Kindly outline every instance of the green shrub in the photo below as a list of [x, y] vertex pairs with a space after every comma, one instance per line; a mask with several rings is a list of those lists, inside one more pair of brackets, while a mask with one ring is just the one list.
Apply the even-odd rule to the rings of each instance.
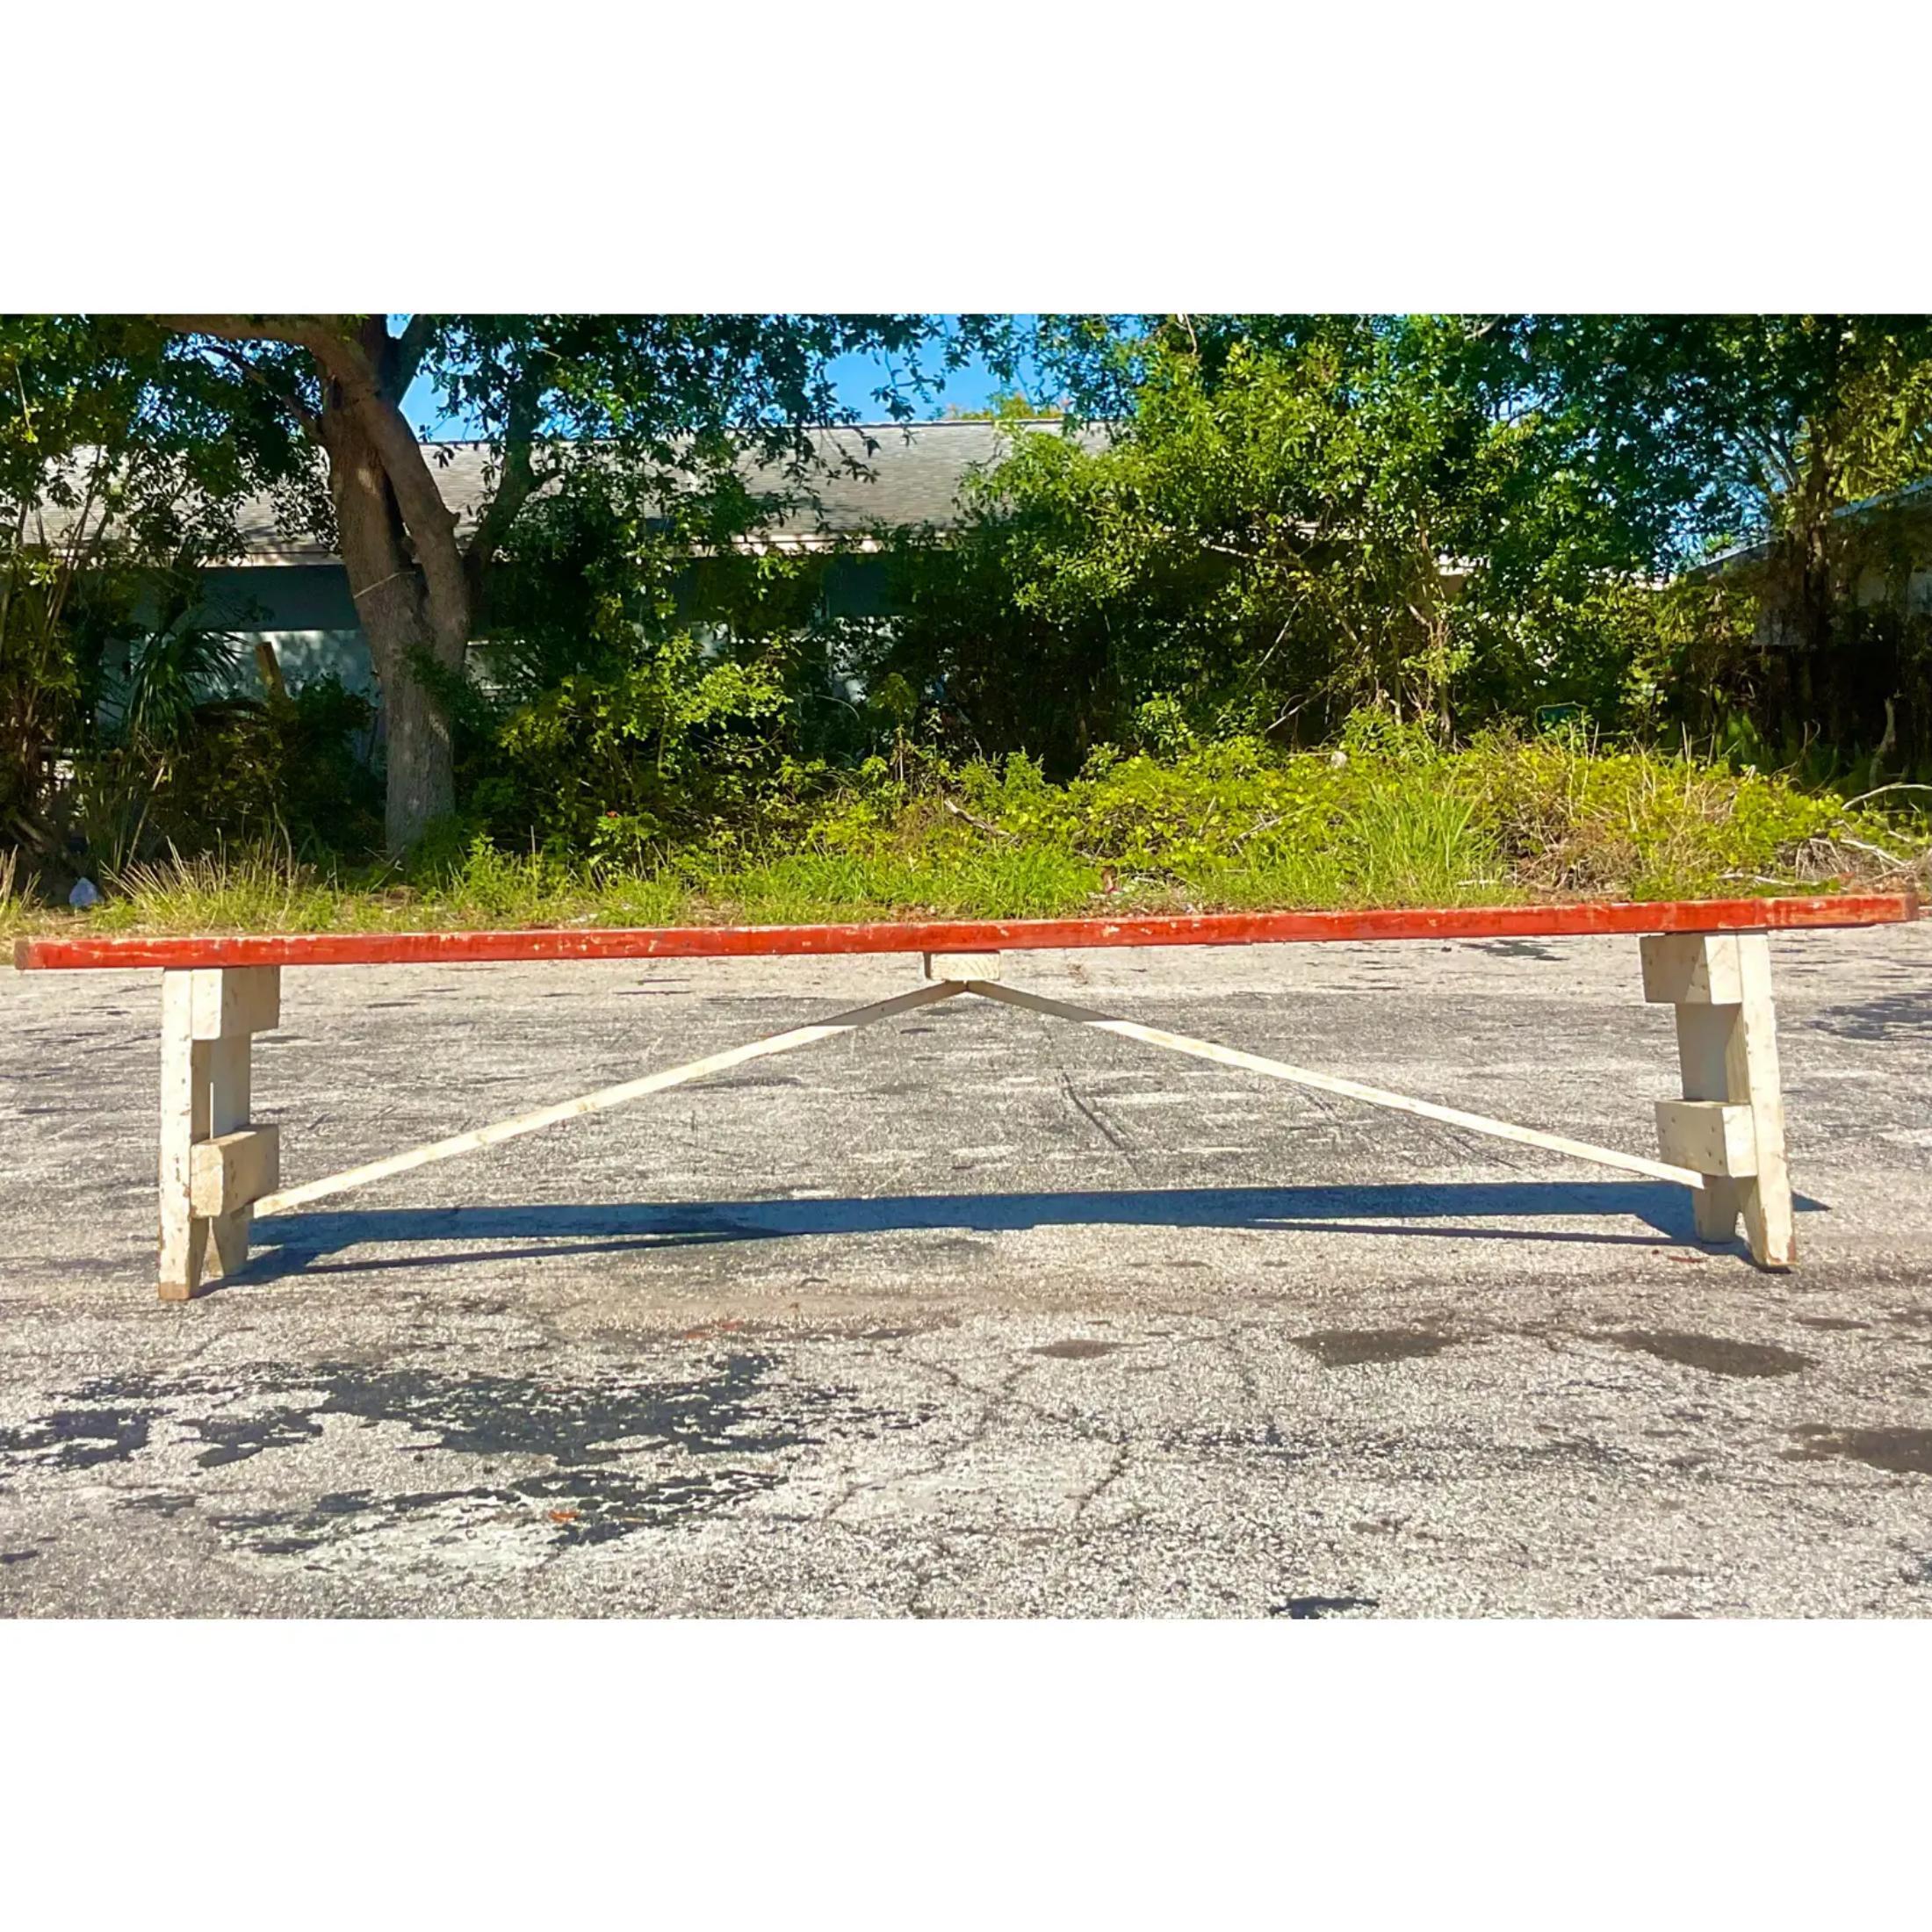
[[1520, 742], [1496, 737], [1478, 742], [1464, 758], [1464, 775], [1513, 873], [1527, 885], [1568, 896], [1610, 893], [1638, 898], [1690, 897], [1809, 883], [1820, 866], [1834, 869], [1826, 845], [1835, 833], [1858, 832], [1835, 794], [1804, 792], [1781, 777], [1641, 750], [1594, 751], [1572, 738]]
[[227, 699], [200, 705], [182, 723], [180, 740], [158, 762], [164, 777], [155, 815], [155, 837], [173, 849], [194, 851], [277, 837], [300, 851], [361, 856], [379, 844], [383, 817], [382, 782], [358, 751], [373, 725], [374, 713], [368, 701], [328, 674], [308, 681], [292, 696], [275, 695], [265, 701]]
[[478, 773], [469, 789], [470, 808], [500, 839], [633, 863], [710, 821], [750, 811], [784, 768], [779, 724], [789, 703], [779, 667], [770, 660], [708, 657], [696, 638], [681, 633], [660, 640], [638, 639], [623, 658], [566, 675], [496, 723], [490, 742], [471, 756]]

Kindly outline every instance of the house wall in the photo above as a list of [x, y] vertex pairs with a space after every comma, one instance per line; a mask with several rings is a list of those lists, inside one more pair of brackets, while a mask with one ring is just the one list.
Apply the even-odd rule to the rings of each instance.
[[347, 688], [374, 699], [378, 696], [368, 648], [342, 566], [334, 564], [215, 568], [205, 572], [201, 613], [204, 622], [254, 643], [261, 638], [274, 644], [285, 681], [293, 688], [324, 674], [335, 674]]
[[[1855, 590], [1855, 600], [1860, 608], [1874, 608], [1892, 602], [1899, 595], [1895, 579], [1885, 571], [1871, 567], [1860, 574]], [[1920, 615], [1932, 613], [1932, 567], [1914, 567], [1906, 580], [1903, 607], [1908, 614]]]
[[[214, 568], [204, 572], [203, 621], [252, 644], [259, 639], [273, 643], [285, 680], [292, 689], [323, 674], [334, 674], [348, 688], [380, 703], [370, 652], [342, 567], [334, 563]], [[890, 615], [885, 560], [876, 555], [840, 555], [828, 559], [825, 578], [824, 614], [837, 618], [869, 618]], [[243, 681], [249, 691], [255, 688], [252, 669]]]

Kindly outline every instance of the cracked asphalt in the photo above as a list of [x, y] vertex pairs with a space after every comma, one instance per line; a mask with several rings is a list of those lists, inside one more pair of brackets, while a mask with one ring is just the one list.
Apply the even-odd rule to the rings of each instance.
[[[1924, 1616], [1932, 1602], [1932, 926], [1773, 938], [1801, 1258], [1784, 1277], [1695, 1242], [1684, 1193], [1171, 1056], [1056, 1020], [968, 999], [263, 1222], [249, 1269], [192, 1305], [161, 1305], [151, 1285], [158, 975], [0, 975], [6, 1186], [0, 1190], [0, 1612], [14, 1616]], [[1010, 982], [1313, 1066], [1639, 1151], [1654, 1151], [1650, 1101], [1676, 1092], [1669, 1013], [1640, 1003], [1636, 946], [1627, 939], [1008, 955]], [[289, 971], [280, 1032], [257, 1043], [256, 1115], [278, 1121], [292, 1183], [905, 989], [916, 962], [865, 959]]]

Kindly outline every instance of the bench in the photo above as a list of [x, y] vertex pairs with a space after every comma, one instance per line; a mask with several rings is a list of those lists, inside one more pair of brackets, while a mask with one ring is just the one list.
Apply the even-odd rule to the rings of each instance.
[[[1788, 1268], [1795, 1257], [1767, 934], [1774, 931], [1858, 926], [1911, 920], [1919, 911], [1910, 894], [1497, 908], [783, 926], [162, 937], [40, 937], [16, 942], [21, 970], [159, 968], [162, 974], [159, 1294], [184, 1301], [246, 1261], [253, 1220], [861, 1028], [941, 999], [971, 995], [1081, 1023], [1138, 1042], [1691, 1189], [1698, 1236], [1709, 1242], [1731, 1239], [1741, 1217], [1750, 1256], [1763, 1268]], [[1483, 940], [1619, 934], [1639, 939], [1644, 998], [1675, 1007], [1682, 1096], [1655, 1103], [1659, 1159], [1629, 1154], [1398, 1093], [1026, 991], [1003, 982], [1003, 955], [1037, 949], [1331, 941]], [[278, 1026], [283, 967], [849, 955], [919, 955], [922, 984], [885, 1000], [285, 1189], [278, 1128], [253, 1118], [253, 1038]]]

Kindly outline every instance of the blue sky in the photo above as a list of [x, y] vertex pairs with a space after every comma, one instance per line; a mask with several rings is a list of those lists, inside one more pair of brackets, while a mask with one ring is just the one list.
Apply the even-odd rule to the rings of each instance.
[[[872, 393], [884, 379], [884, 367], [875, 357], [856, 355], [836, 358], [828, 371], [837, 386], [840, 402], [857, 412], [861, 420], [886, 420], [886, 412]], [[984, 407], [1003, 386], [997, 376], [978, 359], [947, 375], [945, 389], [921, 414], [942, 415], [949, 405], [966, 409]]]
[[[886, 412], [871, 393], [884, 378], [883, 365], [872, 357], [854, 355], [838, 358], [830, 368], [840, 401], [864, 421], [886, 420]], [[984, 407], [1002, 386], [995, 374], [978, 360], [947, 375], [945, 390], [923, 414], [943, 415], [949, 406], [969, 410]], [[435, 438], [453, 440], [477, 435], [478, 424], [458, 418], [442, 418], [432, 386], [420, 378], [405, 395], [403, 407], [418, 432]]]

